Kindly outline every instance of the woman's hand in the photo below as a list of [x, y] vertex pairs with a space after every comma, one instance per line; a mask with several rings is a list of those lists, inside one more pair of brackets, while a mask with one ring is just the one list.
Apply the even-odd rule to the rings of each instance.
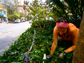
[[64, 55], [66, 55], [65, 51], [64, 53], [63, 51], [59, 56], [59, 58], [64, 59]]
[[47, 58], [46, 56], [46, 59], [51, 60], [52, 58], [52, 56], [50, 54]]

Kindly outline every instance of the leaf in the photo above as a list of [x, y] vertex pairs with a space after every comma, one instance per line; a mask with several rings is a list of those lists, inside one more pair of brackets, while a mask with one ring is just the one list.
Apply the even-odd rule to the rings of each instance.
[[23, 60], [23, 56], [20, 56], [18, 60]]

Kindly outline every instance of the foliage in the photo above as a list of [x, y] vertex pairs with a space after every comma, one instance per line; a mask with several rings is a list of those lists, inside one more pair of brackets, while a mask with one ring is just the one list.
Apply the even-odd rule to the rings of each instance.
[[[47, 0], [50, 2], [48, 2], [50, 7], [52, 8], [53, 16], [54, 21], [58, 21], [56, 20], [60, 17], [68, 17], [66, 11], [65, 12], [66, 8], [66, 4], [65, 6], [60, 0]], [[53, 4], [50, 4], [51, 3]]]
[[13, 20], [17, 17], [13, 14], [15, 13], [18, 13], [18, 4], [17, 6], [18, 2], [17, 0], [10, 0], [12, 1], [8, 0], [10, 1], [6, 0], [3, 0], [2, 3], [3, 4], [3, 8], [7, 9], [7, 16], [8, 20]]
[[[56, 24], [54, 21], [47, 21], [44, 31], [43, 29], [45, 21], [34, 21], [32, 24], [31, 28], [27, 29], [24, 33], [23, 32], [21, 36], [20, 34], [20, 37], [14, 42], [15, 43], [11, 45], [9, 49], [4, 52], [3, 56], [0, 57], [0, 63], [12, 63], [16, 62], [19, 63], [17, 62], [23, 63], [23, 54], [28, 51], [31, 45], [33, 37], [34, 31], [35, 29], [36, 31], [35, 40], [32, 51], [30, 53], [30, 62], [33, 63], [35, 62], [38, 63], [40, 62], [41, 63], [44, 61], [46, 63], [46, 62], [51, 63], [56, 63], [54, 62], [59, 63], [66, 63], [64, 62], [68, 63], [71, 63], [72, 57], [72, 53], [67, 53], [69, 54], [65, 55], [65, 59], [64, 60], [59, 58], [58, 57], [59, 53], [63, 51], [66, 47], [64, 48], [59, 46], [59, 48], [58, 46], [55, 52], [51, 61], [49, 60], [43, 60], [43, 54], [45, 54], [49, 55], [50, 53], [50, 51], [53, 39], [53, 29]], [[40, 24], [42, 28], [39, 28], [38, 24]]]
[[7, 17], [8, 15], [8, 20], [12, 20], [23, 17], [25, 15], [22, 13], [14, 13], [12, 14], [8, 14]]
[[[73, 0], [72, 2], [71, 0], [65, 0], [66, 3], [68, 3], [68, 5], [69, 7], [68, 7], [68, 10], [71, 10], [71, 13], [74, 15], [72, 16], [73, 17], [72, 20], [73, 20], [73, 22], [78, 27], [80, 26], [80, 22], [81, 22], [82, 14], [83, 14], [83, 10], [82, 10], [82, 7], [84, 7], [84, 6], [82, 6], [83, 4], [81, 3], [82, 0], [80, 1], [79, 0]], [[79, 17], [79, 16], [81, 16]], [[84, 2], [83, 3], [84, 3]], [[80, 18], [81, 17], [81, 18]]]
[[26, 16], [27, 20], [31, 20], [32, 18], [32, 16], [28, 15]]
[[7, 1], [9, 0], [3, 0], [2, 3], [4, 8], [7, 9], [7, 13], [10, 14], [12, 14], [18, 12], [18, 4], [17, 6], [18, 2], [19, 1], [15, 0], [9, 1], [11, 0]]
[[25, 8], [28, 12], [28, 14], [31, 18], [32, 15], [33, 19], [34, 20], [42, 20], [46, 19], [46, 16], [47, 18], [50, 12], [50, 9], [48, 5], [45, 4], [47, 3], [44, 3], [40, 0], [40, 3], [38, 0], [34, 0], [32, 3], [28, 4], [27, 3], [27, 1], [25, 1], [23, 2], [27, 5], [26, 6], [24, 4], [24, 10]]
[[[80, 24], [83, 12], [84, 8], [84, 4], [83, 6], [84, 2], [83, 0], [72, 0], [74, 1], [70, 0], [62, 0], [64, 1], [56, 0], [49, 0], [51, 1], [50, 4], [51, 2], [54, 3], [49, 6], [53, 7], [53, 12], [56, 17], [61, 17], [65, 16], [70, 18], [71, 22], [74, 23], [78, 28], [80, 25]], [[72, 13], [72, 16], [68, 14], [71, 13]], [[66, 13], [66, 11], [67, 11], [67, 12]]]
[[13, 15], [14, 19], [19, 18], [20, 18], [20, 13], [14, 13]]
[[20, 16], [20, 17], [24, 17], [25, 16], [24, 13], [19, 12]]
[[13, 20], [13, 14], [9, 14], [7, 15], [8, 19], [9, 20]]

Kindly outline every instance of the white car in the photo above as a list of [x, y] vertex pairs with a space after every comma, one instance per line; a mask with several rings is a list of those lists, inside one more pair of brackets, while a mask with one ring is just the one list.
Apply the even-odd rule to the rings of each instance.
[[22, 21], [23, 22], [25, 22], [24, 18]]
[[13, 22], [17, 23], [20, 23], [20, 19], [17, 19]]

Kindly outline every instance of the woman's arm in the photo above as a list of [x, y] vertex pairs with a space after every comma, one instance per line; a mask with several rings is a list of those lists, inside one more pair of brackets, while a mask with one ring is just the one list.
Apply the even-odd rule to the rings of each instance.
[[63, 51], [67, 53], [73, 51], [75, 49], [76, 45], [74, 45], [65, 50]]
[[72, 51], [75, 50], [76, 45], [78, 37], [76, 28], [72, 33], [72, 35], [71, 35], [73, 39], [72, 38], [73, 45], [67, 49], [63, 51], [67, 53]]
[[51, 49], [51, 51], [50, 55], [52, 55], [54, 52], [57, 46], [58, 36], [56, 28], [55, 27], [53, 34], [53, 41]]

